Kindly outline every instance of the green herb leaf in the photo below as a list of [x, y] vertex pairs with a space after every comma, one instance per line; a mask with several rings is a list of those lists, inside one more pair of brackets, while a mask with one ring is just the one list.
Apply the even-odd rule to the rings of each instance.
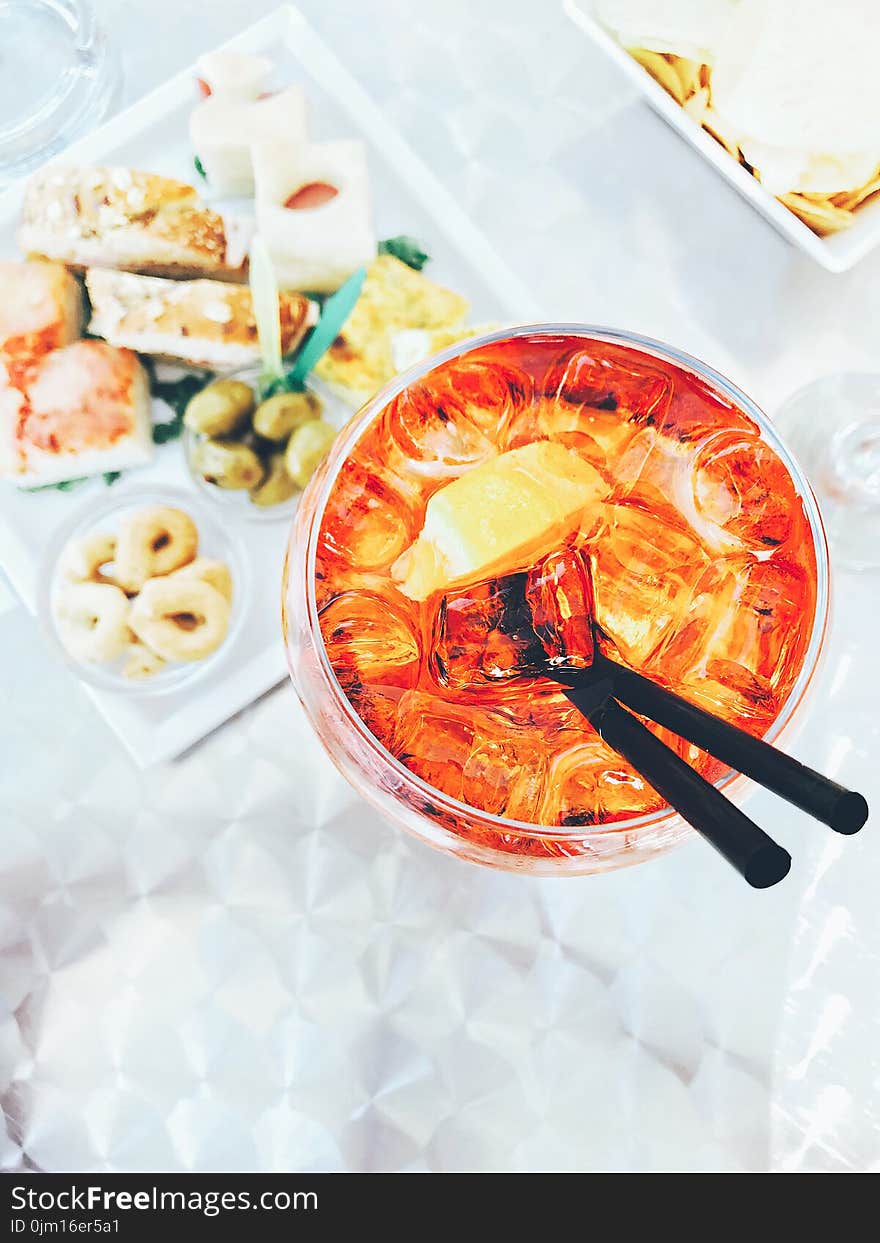
[[329, 296], [329, 294], [325, 292], [306, 291], [303, 294], [308, 300], [315, 303], [321, 309]]
[[62, 481], [53, 484], [39, 485], [31, 488], [23, 489], [31, 493], [38, 493], [53, 490], [64, 492], [70, 491], [82, 484], [88, 481], [88, 477], [80, 477]]
[[194, 165], [196, 172], [204, 179], [208, 179], [203, 165], [198, 155], [196, 155], [193, 160]]
[[121, 476], [121, 471], [112, 471], [104, 472], [103, 477], [104, 481], [107, 486], [112, 486]]
[[340, 288], [325, 301], [319, 319], [301, 349], [288, 375], [291, 382], [302, 384], [307, 376], [328, 349], [332, 346], [352, 312], [361, 294], [366, 277], [366, 269], [362, 267], [355, 272]]
[[306, 377], [323, 355], [335, 341], [353, 309], [361, 293], [366, 276], [366, 268], [359, 268], [333, 295], [325, 296], [320, 317], [305, 340], [291, 368], [280, 377], [260, 381], [260, 395], [261, 401], [279, 392], [304, 392]]
[[305, 390], [305, 385], [293, 378], [292, 371], [282, 376], [265, 382], [261, 380], [259, 384], [259, 396], [261, 401], [281, 392], [300, 392]]
[[408, 235], [400, 235], [379, 242], [377, 251], [381, 254], [390, 254], [416, 271], [421, 271], [430, 258], [417, 241]]
[[153, 383], [152, 390], [153, 396], [165, 402], [174, 412], [174, 417], [168, 421], [154, 424], [152, 431], [154, 443], [162, 445], [180, 437], [183, 427], [183, 417], [187, 406], [192, 397], [204, 388], [207, 382], [207, 376], [188, 375], [174, 381], [157, 381]]

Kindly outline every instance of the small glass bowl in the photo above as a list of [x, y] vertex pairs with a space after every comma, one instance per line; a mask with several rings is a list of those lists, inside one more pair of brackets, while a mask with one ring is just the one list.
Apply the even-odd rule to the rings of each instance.
[[[113, 496], [104, 495], [79, 509], [76, 515], [58, 531], [50, 543], [40, 567], [37, 600], [38, 618], [51, 644], [70, 668], [85, 682], [98, 689], [129, 695], [157, 695], [188, 687], [213, 671], [229, 655], [241, 630], [251, 596], [248, 563], [238, 537], [229, 533], [225, 526], [187, 491], [170, 487], [141, 485], [115, 489]], [[170, 663], [154, 676], [142, 679], [125, 678], [121, 672], [124, 656], [107, 666], [79, 661], [65, 647], [57, 626], [53, 604], [60, 583], [59, 566], [64, 551], [70, 542], [93, 533], [117, 531], [122, 516], [139, 509], [158, 505], [179, 508], [188, 514], [197, 526], [199, 538], [197, 555], [223, 561], [229, 568], [233, 581], [233, 596], [229, 629], [225, 639], [216, 651], [201, 661]]]
[[0, 81], [0, 185], [9, 183], [58, 154], [75, 139], [98, 125], [116, 105], [121, 91], [121, 72], [118, 54], [97, 22], [91, 0], [5, 0], [0, 6], [0, 45], [4, 53], [3, 75]]
[[[271, 522], [281, 519], [290, 520], [298, 506], [303, 491], [298, 491], [288, 500], [270, 507], [257, 506], [250, 499], [248, 491], [224, 489], [207, 481], [196, 468], [194, 460], [195, 451], [204, 437], [184, 425], [182, 436], [183, 448], [189, 473], [200, 492], [229, 513], [254, 522]], [[352, 410], [325, 388], [310, 378], [305, 381], [305, 389], [320, 399], [322, 406], [322, 417], [338, 429], [352, 416]], [[260, 370], [255, 367], [232, 373], [219, 373], [213, 379], [235, 379], [248, 383], [257, 393]]]

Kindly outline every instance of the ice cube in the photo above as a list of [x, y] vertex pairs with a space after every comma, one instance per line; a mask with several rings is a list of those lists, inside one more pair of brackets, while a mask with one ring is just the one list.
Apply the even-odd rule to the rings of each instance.
[[517, 448], [539, 439], [551, 439], [575, 450], [609, 480], [613, 482], [617, 463], [636, 430], [621, 412], [585, 406], [572, 405], [549, 399], [542, 399], [526, 410], [511, 423], [504, 444], [504, 448]]
[[666, 638], [683, 626], [696, 582], [708, 561], [700, 544], [680, 520], [676, 526], [673, 515], [666, 515], [661, 521], [654, 510], [633, 504], [607, 506], [608, 526], [597, 539], [592, 551], [593, 582], [597, 622], [624, 660], [637, 669], [642, 669]]
[[609, 478], [613, 478], [617, 462], [638, 427], [661, 421], [672, 392], [672, 381], [645, 356], [644, 367], [633, 368], [632, 357], [611, 346], [597, 344], [566, 352], [550, 367], [545, 378], [542, 396], [517, 416], [509, 426], [505, 447], [516, 447], [537, 439], [550, 438], [574, 448]]
[[404, 694], [399, 703], [392, 751], [410, 770], [429, 784], [460, 799], [463, 768], [473, 748], [474, 730], [473, 711], [421, 691], [409, 691]]
[[415, 538], [419, 524], [419, 491], [378, 460], [364, 461], [356, 451], [343, 462], [326, 504], [319, 541], [319, 553], [331, 559], [337, 558], [356, 571], [378, 570], [391, 564]]
[[685, 677], [676, 689], [684, 697], [727, 719], [737, 719], [742, 726], [761, 735], [777, 714], [780, 704], [768, 680], [754, 673], [739, 662], [717, 658], [707, 660], [699, 673], [693, 671]]
[[447, 594], [442, 598], [434, 621], [430, 661], [433, 673], [441, 685], [457, 689], [485, 687], [527, 674], [534, 674], [546, 661], [544, 649], [534, 632], [525, 593], [526, 574], [516, 574]]
[[[335, 555], [328, 555], [323, 544], [319, 544], [316, 554], [315, 571], [315, 592], [317, 607], [319, 612], [338, 596], [347, 591], [357, 591], [372, 592], [381, 594], [390, 590], [387, 578], [376, 572], [355, 570], [348, 567]], [[395, 598], [401, 598], [392, 585], [391, 590]]]
[[525, 597], [531, 616], [531, 623], [542, 644], [547, 657], [552, 663], [577, 668], [588, 668], [592, 662], [594, 649], [593, 625], [594, 607], [591, 573], [588, 557], [582, 550], [568, 549], [551, 555], [527, 575]]
[[757, 432], [756, 424], [737, 406], [701, 378], [689, 373], [677, 371], [674, 385], [661, 417], [653, 418], [652, 423], [667, 436], [681, 443], [696, 444], [722, 428], [747, 434]]
[[466, 803], [507, 819], [533, 822], [537, 817], [547, 778], [546, 747], [537, 735], [514, 736], [507, 724], [501, 734], [477, 736], [462, 773], [462, 798]]
[[756, 435], [725, 431], [708, 438], [700, 447], [693, 461], [691, 474], [695, 507], [700, 517], [722, 527], [748, 548], [774, 548], [785, 542], [790, 534], [794, 517], [801, 505], [789, 472], [773, 450]]
[[662, 805], [662, 800], [642, 776], [588, 728], [574, 731], [559, 739], [560, 746], [550, 765], [545, 796], [540, 812], [541, 823], [566, 827], [590, 826], [652, 811]]
[[784, 558], [778, 557], [766, 561], [743, 560], [733, 564], [738, 586], [738, 596], [728, 614], [726, 630], [721, 628], [707, 651], [707, 661], [717, 656], [735, 660], [756, 675], [767, 680], [775, 690], [800, 667], [812, 628], [811, 588], [803, 568]]
[[417, 473], [437, 476], [458, 474], [465, 468], [477, 464], [498, 452], [502, 429], [531, 401], [532, 383], [526, 373], [496, 362], [480, 365], [469, 356], [445, 364], [405, 390], [391, 404], [383, 417], [387, 436]]
[[415, 775], [453, 797], [494, 814], [531, 822], [536, 816], [546, 780], [546, 747], [539, 736], [517, 728], [502, 714], [456, 703], [419, 691], [407, 691], [399, 702], [393, 752]]
[[544, 383], [545, 395], [561, 403], [615, 412], [621, 420], [646, 425], [653, 425], [662, 421], [672, 393], [672, 382], [668, 374], [647, 355], [635, 366], [633, 362], [633, 350], [597, 342], [564, 354], [549, 370]]
[[350, 688], [348, 698], [361, 719], [373, 735], [389, 750], [393, 744], [398, 712], [398, 700], [395, 696], [365, 685]]
[[367, 683], [373, 686], [409, 688], [417, 681], [420, 664], [419, 644], [413, 624], [404, 611], [407, 603], [401, 599], [400, 609], [379, 595], [348, 591], [336, 597], [320, 614], [319, 621], [326, 651], [339, 683], [346, 693]]
[[[689, 444], [671, 438], [654, 428], [646, 428], [634, 436], [618, 464], [616, 497], [656, 513], [659, 522], [679, 527], [688, 526], [709, 554], [725, 554], [741, 550], [744, 544], [737, 534], [726, 525], [736, 514], [736, 501], [713, 481], [708, 480], [696, 465], [698, 450]], [[703, 445], [711, 443], [716, 437], [710, 437]]]
[[735, 605], [737, 590], [737, 577], [723, 559], [711, 563], [704, 567], [694, 581], [686, 611], [679, 626], [666, 631], [645, 664], [645, 672], [668, 684], [680, 681], [692, 671], [700, 669], [703, 658], [720, 621], [726, 621]]
[[782, 557], [761, 561], [748, 557], [720, 559], [707, 567], [696, 581], [686, 623], [653, 653], [648, 670], [686, 697], [728, 717], [735, 716], [757, 732], [775, 716], [799, 669], [811, 630], [813, 609], [808, 581], [802, 569]]
[[[589, 562], [585, 553], [576, 549], [566, 549], [550, 555], [529, 572], [510, 575], [443, 596], [434, 621], [430, 663], [438, 684], [459, 689], [493, 686], [518, 678], [536, 678], [550, 663], [577, 668], [588, 668], [593, 658], [593, 604]], [[526, 684], [518, 687], [520, 699], [529, 698], [536, 688]]]

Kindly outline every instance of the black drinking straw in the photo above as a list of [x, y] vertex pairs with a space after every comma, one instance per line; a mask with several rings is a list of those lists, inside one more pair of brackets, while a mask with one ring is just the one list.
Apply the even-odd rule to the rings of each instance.
[[588, 685], [566, 689], [568, 699], [585, 714], [602, 738], [635, 767], [667, 802], [728, 860], [752, 887], [760, 889], [772, 886], [784, 879], [791, 866], [791, 856], [713, 786], [613, 699], [607, 698], [596, 704], [595, 688]]
[[597, 653], [589, 676], [597, 678], [605, 686], [611, 685], [611, 694], [638, 713], [663, 726], [727, 764], [731, 768], [746, 775], [839, 833], [849, 835], [858, 832], [868, 819], [868, 807], [863, 795], [849, 790], [766, 743], [669, 691], [634, 671]]

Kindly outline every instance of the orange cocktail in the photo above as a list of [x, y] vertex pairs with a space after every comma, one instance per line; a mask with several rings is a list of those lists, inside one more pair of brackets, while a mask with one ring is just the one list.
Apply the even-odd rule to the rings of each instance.
[[[577, 664], [593, 639], [588, 617], [594, 609], [596, 641], [608, 654], [757, 735], [775, 736], [800, 699], [819, 654], [827, 609], [827, 562], [821, 527], [810, 492], [760, 412], [720, 376], [662, 347], [587, 330], [523, 329], [466, 346], [361, 411], [303, 501], [287, 594], [292, 667], [306, 706], [342, 769], [383, 808], [428, 839], [482, 861], [543, 871], [582, 870], [634, 860], [615, 856], [665, 847], [682, 828], [645, 780], [603, 742], [542, 669], [550, 634], [559, 658]], [[534, 559], [497, 565], [477, 581], [413, 585], [412, 548], [426, 526], [430, 498], [469, 471], [493, 493], [514, 451], [546, 440], [570, 452], [526, 450], [528, 461], [555, 463], [587, 464], [601, 485], [555, 545], [543, 543]], [[653, 725], [692, 766], [714, 781], [723, 776], [723, 765]], [[481, 483], [451, 520], [463, 529], [444, 538], [468, 542], [481, 507]], [[555, 490], [553, 474], [541, 475], [532, 509]], [[335, 703], [332, 711], [313, 702], [316, 678]]]

